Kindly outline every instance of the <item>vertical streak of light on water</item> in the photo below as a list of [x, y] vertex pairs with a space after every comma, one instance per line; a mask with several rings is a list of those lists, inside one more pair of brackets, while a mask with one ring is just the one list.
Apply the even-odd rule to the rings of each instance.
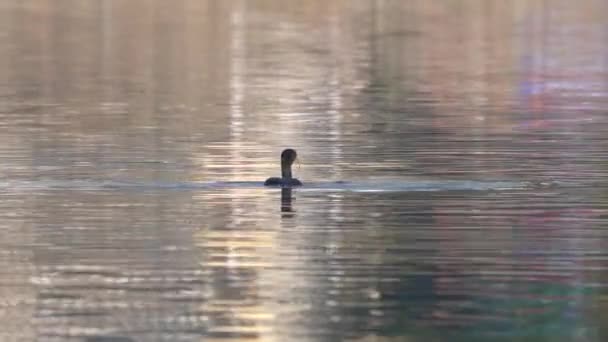
[[[247, 8], [245, 0], [238, 0], [231, 13], [230, 72], [229, 141], [230, 148], [229, 152], [231, 161], [229, 166], [233, 180], [240, 180], [241, 167], [240, 162], [245, 158], [241, 151], [243, 147], [244, 119], [243, 106], [246, 88], [245, 80], [246, 60], [246, 41], [245, 37], [246, 29], [245, 17]], [[245, 215], [245, 211], [242, 207], [242, 199], [234, 198], [229, 204], [230, 210], [229, 225], [239, 228], [235, 230], [225, 230], [225, 242], [227, 246], [225, 258], [227, 262], [224, 266], [228, 274], [233, 274], [238, 277], [241, 268], [249, 268], [239, 262], [239, 253], [232, 246], [233, 241], [238, 241], [241, 227], [240, 218]], [[253, 303], [252, 307], [243, 308], [239, 306], [225, 308], [236, 318], [228, 325], [239, 328], [244, 328], [239, 321], [239, 317], [246, 317], [250, 315], [260, 317], [266, 315], [263, 305]], [[263, 336], [265, 332], [264, 320], [254, 323], [253, 331]], [[254, 282], [247, 285], [255, 291], [256, 286]], [[253, 257], [259, 257], [256, 252]], [[237, 192], [240, 190], [227, 190]], [[261, 338], [267, 341], [268, 338]]]
[[[244, 73], [246, 68], [246, 58], [245, 26], [244, 19], [246, 7], [244, 1], [237, 1], [231, 13], [231, 36], [230, 49], [231, 53], [230, 64], [230, 92], [229, 121], [230, 157], [232, 162], [243, 160], [241, 148], [243, 129], [243, 106], [245, 87]], [[234, 181], [238, 179], [238, 171], [235, 172], [234, 164], [231, 169]]]
[[[245, 58], [245, 31], [244, 16], [245, 6], [243, 1], [237, 1], [231, 13], [231, 36], [230, 49], [231, 53], [230, 64], [230, 87], [229, 126], [229, 150], [231, 163], [234, 163], [242, 160], [241, 145], [243, 118], [243, 105], [245, 86], [244, 82]], [[235, 220], [241, 213], [239, 205], [231, 205], [231, 215], [230, 220]], [[238, 165], [235, 169], [235, 164], [230, 165], [233, 180], [238, 180]], [[233, 262], [229, 252], [228, 259], [229, 263]]]
[[[341, 139], [341, 134], [340, 130], [342, 119], [341, 114], [342, 116], [343, 101], [341, 91], [342, 87], [339, 75], [340, 68], [336, 65], [332, 65], [332, 68], [329, 85], [329, 97], [330, 107], [328, 111], [330, 122], [330, 140], [332, 143], [330, 147], [333, 161], [335, 162], [340, 160], [342, 153], [341, 148], [338, 143]], [[341, 57], [339, 41], [341, 41], [339, 23], [339, 19], [335, 16], [330, 22], [330, 41], [331, 51], [334, 63], [338, 62]], [[335, 176], [340, 178], [340, 173], [339, 169], [335, 169]]]
[[[471, 128], [470, 134], [474, 136], [472, 148], [475, 152], [480, 152], [484, 151], [484, 138], [483, 122], [487, 119], [485, 110], [480, 110], [488, 105], [488, 99], [487, 95], [489, 90], [487, 82], [487, 74], [488, 48], [487, 35], [489, 31], [485, 25], [486, 23], [482, 15], [475, 16], [475, 20], [471, 20], [470, 24], [471, 34], [471, 39], [470, 46], [468, 50], [470, 54], [470, 73], [475, 76], [467, 87], [470, 100], [470, 115], [474, 116], [477, 122]], [[481, 168], [480, 161], [474, 160], [473, 162]], [[488, 5], [484, 4], [480, 10], [485, 10]], [[466, 80], [462, 78], [461, 83], [466, 85]], [[465, 127], [460, 127], [461, 132], [465, 130]]]
[[[102, 53], [101, 70], [101, 74], [102, 80], [107, 80], [110, 72], [110, 62], [112, 59], [113, 52], [112, 35], [113, 22], [112, 9], [112, 2], [109, 1], [101, 2], [102, 10], [102, 34], [101, 49]], [[104, 96], [108, 96], [112, 88], [109, 82], [103, 87], [104, 91]], [[103, 101], [107, 101], [106, 97]]]
[[[41, 46], [41, 53], [47, 58], [43, 58], [41, 62], [41, 76], [40, 74], [41, 82], [41, 88], [42, 98], [45, 99], [47, 104], [52, 104], [53, 83], [52, 80], [53, 64], [51, 54], [53, 42], [53, 38], [49, 24], [47, 19], [44, 23], [46, 27], [42, 31]], [[45, 113], [38, 117], [39, 123], [43, 121], [49, 114]]]
[[[343, 87], [341, 83], [340, 72], [342, 70], [339, 66], [343, 64], [340, 59], [343, 55], [340, 50], [342, 40], [340, 29], [340, 21], [338, 16], [332, 16], [329, 29], [330, 43], [330, 48], [332, 59], [336, 64], [332, 65], [329, 83], [329, 108], [328, 112], [329, 116], [329, 135], [331, 159], [333, 164], [342, 159], [342, 150], [338, 143], [342, 140], [340, 129], [342, 120], [342, 116], [343, 101], [341, 91]], [[330, 216], [334, 219], [338, 219], [342, 214], [341, 200], [331, 201], [330, 208]], [[339, 169], [334, 167], [333, 173], [335, 177], [342, 178]], [[333, 241], [331, 242], [333, 248], [334, 246]]]

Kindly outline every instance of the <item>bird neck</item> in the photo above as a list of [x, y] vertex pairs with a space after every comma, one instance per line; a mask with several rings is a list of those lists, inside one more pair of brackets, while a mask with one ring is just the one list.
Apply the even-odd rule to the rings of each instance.
[[287, 163], [282, 163], [281, 166], [281, 174], [282, 178], [289, 179], [293, 178], [292, 177], [291, 164]]

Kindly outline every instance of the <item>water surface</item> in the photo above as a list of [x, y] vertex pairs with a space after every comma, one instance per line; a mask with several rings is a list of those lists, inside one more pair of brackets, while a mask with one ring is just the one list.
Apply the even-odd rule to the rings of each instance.
[[[0, 277], [0, 340], [29, 341], [598, 341], [608, 340], [608, 235], [607, 230], [608, 64], [606, 4], [598, 0], [576, 3], [553, 1], [329, 1], [124, 1], [81, 2], [75, 1], [3, 2], [0, 6]], [[266, 177], [278, 175], [278, 156], [284, 147], [297, 148], [301, 161], [294, 171], [306, 186], [290, 191], [260, 186]]]

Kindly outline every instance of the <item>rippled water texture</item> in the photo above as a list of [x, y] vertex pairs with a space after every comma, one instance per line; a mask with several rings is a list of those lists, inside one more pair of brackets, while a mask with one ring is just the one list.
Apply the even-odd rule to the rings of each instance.
[[[120, 1], [0, 1], [0, 341], [371, 341], [608, 341], [608, 157], [608, 4], [604, 1], [476, 0], [430, 1], [138, 0]], [[285, 147], [296, 148], [300, 161], [293, 173], [306, 184], [300, 189], [263, 188], [264, 178], [279, 175], [279, 153]]]

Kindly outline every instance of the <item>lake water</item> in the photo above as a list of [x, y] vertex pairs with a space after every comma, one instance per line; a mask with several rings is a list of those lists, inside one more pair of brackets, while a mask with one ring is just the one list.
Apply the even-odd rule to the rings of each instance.
[[[608, 341], [608, 26], [606, 1], [386, 1], [183, 0], [57, 1], [1, 1], [0, 16], [0, 341], [362, 341]], [[279, 153], [288, 146], [297, 149], [300, 161], [293, 171], [306, 185], [293, 190], [262, 187], [265, 178], [279, 174]]]

